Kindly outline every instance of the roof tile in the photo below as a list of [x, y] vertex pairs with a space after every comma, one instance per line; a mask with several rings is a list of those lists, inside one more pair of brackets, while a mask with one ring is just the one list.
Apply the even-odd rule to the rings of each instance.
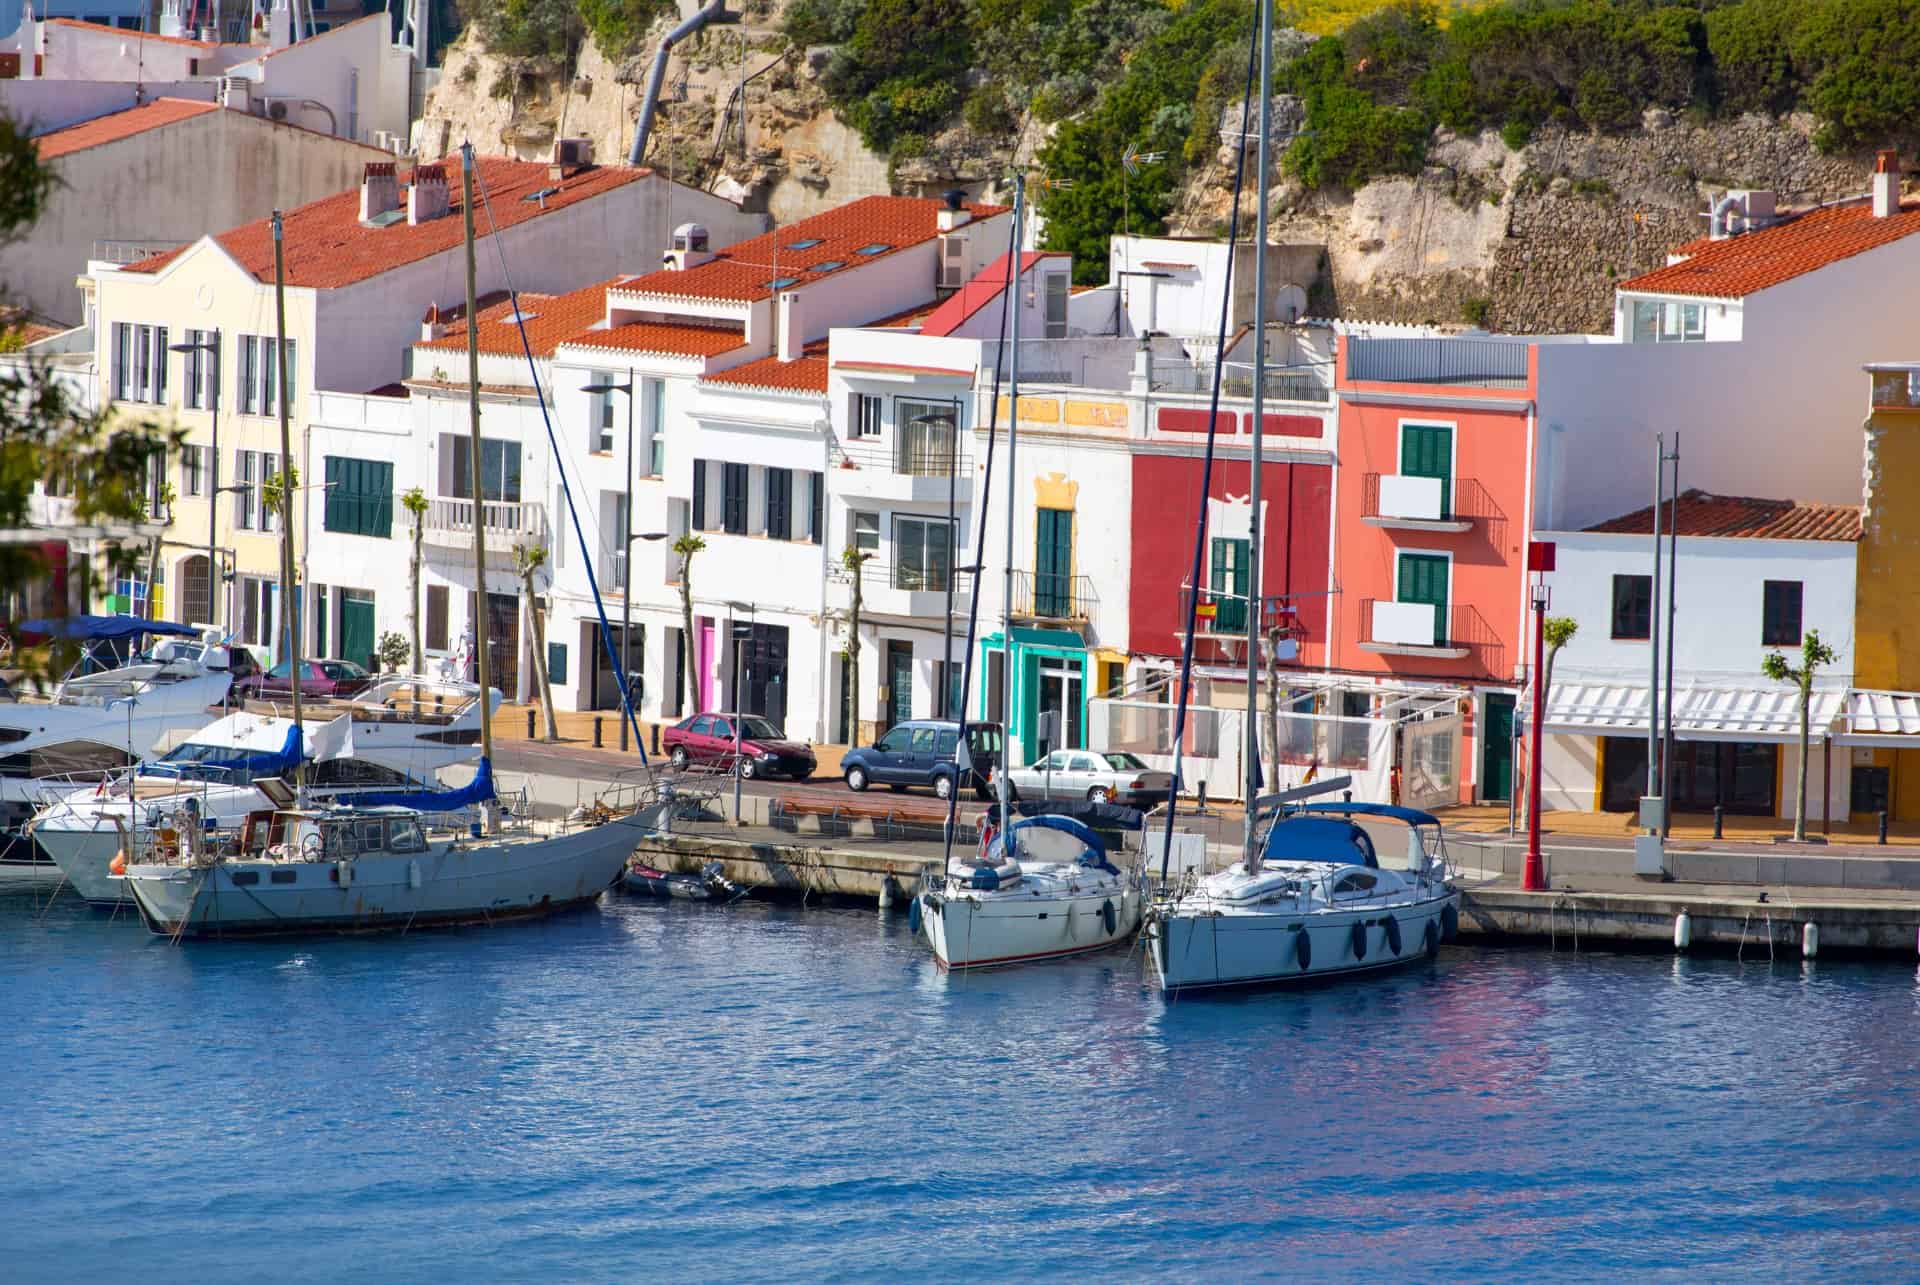
[[808, 344], [799, 358], [787, 360], [772, 356], [741, 364], [724, 371], [704, 376], [702, 382], [774, 391], [826, 394], [829, 380], [828, 343], [825, 339]]
[[143, 105], [112, 113], [41, 135], [35, 140], [42, 161], [49, 160], [123, 139], [222, 109], [217, 103], [169, 97], [161, 97]]
[[1809, 210], [1772, 225], [1720, 240], [1695, 239], [1674, 252], [1688, 255], [1683, 260], [1621, 283], [1621, 291], [1719, 298], [1742, 298], [1839, 261], [1897, 241], [1920, 230], [1920, 203], [1903, 203], [1899, 212], [1883, 218], [1874, 217], [1869, 202]]
[[[1674, 522], [1679, 535], [1693, 537], [1858, 541], [1861, 537], [1861, 512], [1859, 506], [1715, 495], [1691, 488], [1680, 495]], [[1593, 533], [1651, 534], [1653, 527], [1651, 506], [1587, 527]], [[1668, 529], [1668, 510], [1663, 506], [1661, 517], [1662, 530]]]

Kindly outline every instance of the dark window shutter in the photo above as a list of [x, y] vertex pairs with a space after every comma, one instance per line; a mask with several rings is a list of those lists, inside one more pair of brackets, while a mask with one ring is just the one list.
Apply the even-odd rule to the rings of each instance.
[[705, 502], [707, 462], [696, 458], [694, 462], [690, 523], [690, 530], [697, 531], [706, 530], [706, 506]]

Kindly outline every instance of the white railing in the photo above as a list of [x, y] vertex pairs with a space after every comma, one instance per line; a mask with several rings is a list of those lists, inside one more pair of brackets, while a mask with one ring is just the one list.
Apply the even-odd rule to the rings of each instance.
[[[504, 546], [529, 540], [545, 541], [548, 529], [543, 505], [537, 502], [506, 502], [484, 501], [482, 505], [481, 526], [489, 543]], [[424, 528], [430, 536], [452, 537], [463, 543], [470, 543], [475, 530], [472, 500], [442, 497], [430, 500]]]

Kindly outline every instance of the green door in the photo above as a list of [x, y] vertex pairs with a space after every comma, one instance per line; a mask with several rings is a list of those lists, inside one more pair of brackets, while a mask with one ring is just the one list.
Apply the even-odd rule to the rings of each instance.
[[1246, 630], [1249, 581], [1250, 541], [1245, 539], [1216, 538], [1212, 542], [1211, 565], [1208, 584], [1216, 611], [1212, 633], [1241, 634]]
[[362, 665], [377, 672], [378, 666], [373, 660], [374, 644], [374, 599], [372, 595], [353, 591], [343, 591], [341, 597], [339, 627], [339, 651], [336, 658]]
[[1042, 508], [1037, 510], [1034, 609], [1036, 616], [1057, 619], [1068, 619], [1071, 606], [1071, 562], [1073, 511]]
[[1515, 710], [1515, 698], [1512, 694], [1490, 693], [1485, 697], [1485, 714], [1483, 728], [1481, 770], [1481, 793], [1484, 801], [1505, 801], [1511, 796], [1513, 764], [1513, 726]]
[[1423, 603], [1432, 605], [1434, 612], [1434, 645], [1443, 645], [1447, 640], [1447, 617], [1449, 560], [1443, 556], [1401, 553], [1399, 559], [1397, 601], [1401, 603]]
[[1440, 479], [1441, 485], [1440, 518], [1444, 520], [1451, 517], [1452, 428], [1445, 426], [1423, 425], [1404, 425], [1401, 430], [1400, 475]]

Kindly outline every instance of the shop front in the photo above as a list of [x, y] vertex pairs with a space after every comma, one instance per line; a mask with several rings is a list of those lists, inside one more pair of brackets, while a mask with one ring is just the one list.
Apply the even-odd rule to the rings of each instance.
[[[1033, 762], [1040, 756], [1044, 715], [1055, 714], [1060, 740], [1050, 748], [1078, 748], [1086, 745], [1088, 702], [1094, 695], [1089, 653], [1083, 636], [1068, 628], [1013, 628], [1011, 671], [1014, 675], [1011, 725], [1006, 729], [1010, 743], [1019, 747], [1019, 763]], [[998, 722], [1003, 708], [1003, 685], [1008, 668], [1006, 637], [997, 631], [982, 642], [981, 662], [985, 675], [977, 717]]]

